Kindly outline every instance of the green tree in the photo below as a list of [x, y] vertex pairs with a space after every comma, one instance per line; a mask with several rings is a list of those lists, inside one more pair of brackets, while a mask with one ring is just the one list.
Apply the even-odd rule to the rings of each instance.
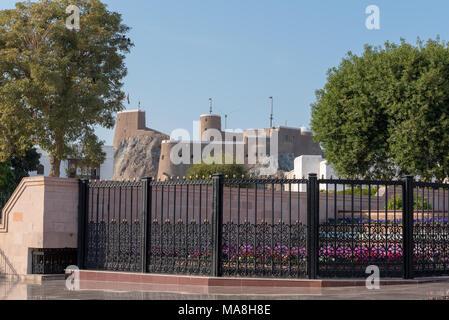
[[[100, 151], [104, 141], [99, 141], [94, 132], [95, 125], [112, 128], [114, 124], [114, 113], [123, 109], [124, 94], [121, 90], [127, 71], [124, 63], [125, 55], [133, 45], [126, 35], [130, 29], [122, 23], [121, 14], [110, 12], [100, 0], [45, 0], [38, 2], [17, 2], [15, 9], [0, 11], [0, 160], [6, 160], [16, 153], [22, 156], [30, 143], [36, 144], [49, 153], [51, 165], [50, 176], [60, 176], [60, 161], [80, 152], [74, 149], [75, 145], [81, 146], [83, 160], [96, 162], [104, 160], [104, 155]], [[72, 3], [80, 8], [80, 31], [70, 30], [65, 25], [68, 15], [65, 10]]]
[[223, 155], [218, 155], [208, 159], [207, 163], [195, 164], [190, 167], [187, 173], [188, 178], [196, 179], [197, 176], [200, 179], [204, 177], [207, 178], [215, 174], [220, 173], [231, 178], [234, 176], [240, 178], [243, 176], [247, 177], [247, 171], [243, 164], [237, 164], [235, 158], [229, 160], [229, 156]]
[[389, 178], [406, 174], [418, 175], [425, 179], [436, 178], [441, 181], [449, 175], [449, 49], [447, 43], [438, 40], [418, 41], [416, 45], [411, 45], [402, 40], [400, 44], [387, 43], [382, 47], [365, 46], [363, 54], [358, 56], [349, 52], [338, 67], [329, 70], [327, 82], [323, 89], [316, 91], [316, 102], [312, 104], [312, 114], [311, 127], [316, 139], [323, 147], [326, 157], [335, 167], [338, 174], [348, 176], [364, 176], [380, 178]]
[[0, 193], [10, 193], [15, 190], [17, 186], [24, 177], [28, 177], [30, 171], [36, 171], [39, 164], [39, 160], [40, 156], [37, 152], [35, 148], [30, 148], [25, 152], [25, 156], [21, 157], [12, 157], [6, 161], [0, 163]]

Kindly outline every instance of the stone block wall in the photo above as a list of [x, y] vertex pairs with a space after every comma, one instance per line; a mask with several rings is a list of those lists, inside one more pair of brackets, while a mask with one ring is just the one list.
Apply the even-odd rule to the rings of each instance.
[[78, 210], [78, 180], [72, 179], [41, 177], [23, 178], [2, 211], [2, 222], [0, 226], [0, 274], [24, 275], [31, 273], [31, 249], [48, 248], [77, 248]]

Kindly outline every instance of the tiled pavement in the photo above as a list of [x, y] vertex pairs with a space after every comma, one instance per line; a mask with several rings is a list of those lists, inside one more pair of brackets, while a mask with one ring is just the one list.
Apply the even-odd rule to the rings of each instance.
[[277, 294], [275, 289], [268, 293], [266, 288], [251, 288], [251, 293], [245, 294], [237, 294], [230, 288], [224, 293], [205, 294], [201, 293], [192, 294], [176, 293], [171, 293], [169, 287], [160, 286], [149, 291], [137, 291], [123, 283], [122, 288], [118, 287], [114, 290], [98, 290], [94, 282], [90, 283], [91, 290], [70, 291], [66, 289], [64, 280], [57, 280], [45, 281], [41, 284], [36, 284], [10, 280], [0, 280], [0, 300], [22, 300], [26, 299], [41, 300], [67, 299], [86, 300], [161, 300], [213, 300], [217, 299], [262, 300], [268, 299], [273, 300], [282, 299], [287, 300], [332, 299], [365, 300], [395, 300], [399, 299], [414, 300], [426, 300], [445, 297], [449, 296], [449, 282], [385, 286], [377, 290], [369, 290], [364, 287], [354, 287], [322, 288], [318, 291], [310, 291], [308, 287], [294, 293], [281, 295]]

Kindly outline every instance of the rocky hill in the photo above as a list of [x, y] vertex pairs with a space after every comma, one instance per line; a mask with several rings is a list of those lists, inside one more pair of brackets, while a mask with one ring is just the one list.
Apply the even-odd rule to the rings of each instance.
[[156, 177], [157, 175], [159, 161], [162, 141], [170, 138], [168, 136], [157, 132], [152, 132], [129, 138], [125, 141], [120, 143], [114, 154], [114, 180], [128, 180], [139, 179], [147, 176]]

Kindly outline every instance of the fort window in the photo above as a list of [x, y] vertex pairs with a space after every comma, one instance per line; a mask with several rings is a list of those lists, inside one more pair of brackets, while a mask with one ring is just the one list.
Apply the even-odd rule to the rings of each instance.
[[161, 158], [161, 160], [164, 160], [164, 157], [166, 156], [162, 155]]

